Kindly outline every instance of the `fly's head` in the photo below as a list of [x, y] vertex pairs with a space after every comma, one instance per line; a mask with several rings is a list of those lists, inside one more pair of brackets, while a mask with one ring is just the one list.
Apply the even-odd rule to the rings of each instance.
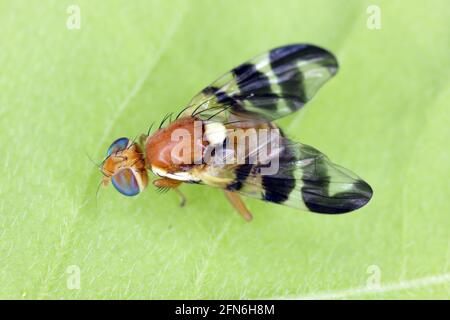
[[136, 142], [124, 137], [116, 140], [111, 144], [107, 151], [107, 156], [101, 168], [104, 175], [102, 183], [106, 187], [110, 181], [116, 189], [122, 194], [128, 196], [135, 196], [145, 189], [148, 183], [148, 177], [145, 162], [145, 158], [141, 148]]

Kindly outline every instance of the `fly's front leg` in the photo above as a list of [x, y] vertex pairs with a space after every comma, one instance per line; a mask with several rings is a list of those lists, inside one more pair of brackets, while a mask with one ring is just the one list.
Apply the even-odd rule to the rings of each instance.
[[186, 202], [186, 198], [182, 192], [178, 189], [178, 186], [183, 182], [181, 181], [175, 180], [167, 178], [162, 178], [153, 181], [154, 186], [161, 189], [168, 188], [172, 189], [177, 193], [180, 198], [180, 206], [182, 207], [184, 206]]
[[233, 206], [243, 218], [247, 221], [251, 221], [253, 217], [249, 210], [247, 208], [244, 203], [240, 197], [237, 193], [224, 190], [225, 195], [230, 202]]

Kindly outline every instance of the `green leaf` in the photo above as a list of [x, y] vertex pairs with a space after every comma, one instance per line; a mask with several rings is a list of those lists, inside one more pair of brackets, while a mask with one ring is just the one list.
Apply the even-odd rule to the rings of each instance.
[[[80, 29], [67, 29], [69, 1], [0, 1], [0, 118], [2, 157], [0, 181], [0, 298], [305, 298], [448, 298], [450, 291], [449, 193], [450, 157], [448, 145], [450, 114], [447, 107], [450, 99], [448, 1], [345, 1], [249, 1], [108, 1], [76, 0], [81, 16]], [[324, 151], [333, 161], [355, 171], [371, 184], [375, 194], [369, 205], [354, 213], [336, 216], [318, 215], [252, 200], [245, 200], [256, 218], [248, 224], [226, 202], [220, 190], [198, 186], [182, 186], [188, 197], [187, 207], [180, 209], [175, 194], [158, 195], [152, 187], [136, 198], [125, 198], [111, 188], [96, 190], [102, 176], [86, 155], [101, 160], [113, 139], [144, 133], [153, 121], [159, 121], [166, 113], [178, 111], [202, 88], [235, 65], [273, 47], [294, 42], [313, 43], [332, 50], [340, 61], [340, 72], [301, 112], [278, 122], [292, 138]], [[381, 30], [367, 28], [367, 6], [377, 4], [381, 11]], [[75, 277], [80, 274], [79, 289]]]

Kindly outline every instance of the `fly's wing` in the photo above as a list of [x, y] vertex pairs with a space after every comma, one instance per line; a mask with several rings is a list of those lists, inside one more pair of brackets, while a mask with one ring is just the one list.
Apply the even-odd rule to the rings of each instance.
[[364, 206], [371, 198], [373, 192], [369, 185], [355, 174], [333, 163], [321, 152], [309, 146], [292, 142], [286, 138], [282, 138], [279, 148], [271, 160], [270, 166], [274, 165], [275, 155], [278, 160], [278, 170], [272, 174], [263, 174], [263, 169], [268, 170], [268, 164], [251, 163], [229, 166], [210, 165], [201, 180], [207, 184], [211, 181], [220, 181], [225, 182], [220, 186], [227, 190], [237, 192], [247, 196], [304, 210], [320, 213], [333, 214], [350, 212]]
[[333, 54], [326, 50], [316, 46], [305, 44], [292, 44], [273, 49], [242, 64], [221, 77], [203, 90], [192, 99], [188, 107], [179, 116], [195, 116], [203, 120], [212, 120], [222, 122], [232, 121], [237, 118], [262, 119], [270, 121], [280, 118], [296, 111], [312, 98], [323, 84], [336, 74], [338, 67], [337, 61]]
[[[319, 213], [343, 213], [355, 210], [366, 204], [372, 196], [372, 189], [368, 184], [351, 172], [334, 164], [323, 154], [314, 148], [294, 142], [282, 137], [277, 147], [273, 147], [271, 141], [260, 143], [246, 154], [248, 161], [253, 154], [270, 145], [270, 163], [250, 162], [239, 164], [233, 161], [228, 165], [227, 159], [233, 159], [236, 151], [234, 147], [219, 152], [215, 151], [207, 166], [196, 172], [191, 172], [203, 183], [259, 199]], [[271, 121], [295, 112], [312, 98], [323, 84], [336, 74], [338, 66], [335, 56], [326, 50], [312, 45], [302, 44], [293, 44], [274, 49], [235, 68], [204, 89], [194, 98], [180, 116], [191, 116], [206, 120], [230, 124], [234, 122], [247, 122], [239, 125], [246, 127], [267, 125]], [[273, 165], [277, 166], [276, 171], [270, 172]], [[212, 147], [224, 144], [220, 141]]]

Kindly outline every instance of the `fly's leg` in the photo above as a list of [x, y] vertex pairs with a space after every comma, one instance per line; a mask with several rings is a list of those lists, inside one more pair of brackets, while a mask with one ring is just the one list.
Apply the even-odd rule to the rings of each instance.
[[161, 189], [168, 188], [172, 189], [177, 193], [180, 198], [180, 207], [183, 207], [186, 203], [186, 198], [182, 192], [178, 189], [178, 186], [183, 182], [181, 181], [175, 180], [167, 178], [162, 178], [153, 181], [154, 186]]
[[180, 199], [180, 207], [184, 207], [184, 206], [186, 203], [186, 198], [184, 194], [177, 188], [172, 189], [177, 193]]
[[244, 203], [238, 194], [236, 193], [224, 190], [225, 196], [242, 217], [247, 221], [251, 221], [253, 217], [249, 210], [246, 207]]

